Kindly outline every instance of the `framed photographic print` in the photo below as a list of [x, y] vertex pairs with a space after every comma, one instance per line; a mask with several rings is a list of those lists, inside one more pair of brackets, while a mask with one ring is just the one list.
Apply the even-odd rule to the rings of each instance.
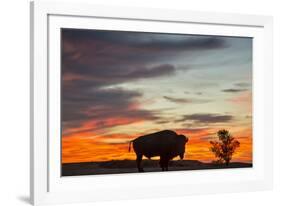
[[31, 197], [33, 204], [59, 203], [126, 199], [226, 192], [235, 192], [270, 189], [272, 185], [272, 102], [272, 17], [261, 16], [166, 10], [149, 8], [145, 9], [69, 3], [53, 3], [46, 1], [31, 2], [31, 83]]

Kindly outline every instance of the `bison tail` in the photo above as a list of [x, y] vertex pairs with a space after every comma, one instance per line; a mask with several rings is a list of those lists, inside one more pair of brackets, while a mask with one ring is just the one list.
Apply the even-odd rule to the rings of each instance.
[[131, 143], [134, 141], [129, 141], [129, 145], [128, 152], [132, 151], [131, 150]]

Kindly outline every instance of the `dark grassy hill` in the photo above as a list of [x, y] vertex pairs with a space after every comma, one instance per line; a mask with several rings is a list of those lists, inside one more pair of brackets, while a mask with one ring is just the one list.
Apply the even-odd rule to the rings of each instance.
[[[138, 172], [136, 166], [136, 162], [133, 160], [111, 160], [113, 161], [99, 162], [72, 163], [62, 164], [62, 176], [88, 175], [107, 174], [133, 173]], [[170, 161], [169, 166], [169, 171], [191, 170], [212, 169], [238, 168], [246, 168], [253, 167], [251, 163], [232, 162], [228, 166], [219, 164], [208, 163], [204, 163], [196, 160], [178, 160], [176, 161]], [[159, 166], [159, 160], [143, 160], [142, 162], [145, 172], [159, 172], [162, 170]]]

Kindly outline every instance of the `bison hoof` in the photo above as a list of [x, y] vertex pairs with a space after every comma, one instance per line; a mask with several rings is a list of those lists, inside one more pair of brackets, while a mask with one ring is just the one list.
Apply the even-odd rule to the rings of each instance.
[[144, 170], [143, 169], [139, 169], [139, 172], [144, 172]]

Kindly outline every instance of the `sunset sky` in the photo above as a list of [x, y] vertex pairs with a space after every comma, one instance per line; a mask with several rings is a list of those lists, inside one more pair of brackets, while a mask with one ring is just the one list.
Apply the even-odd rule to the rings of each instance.
[[110, 31], [67, 29], [61, 29], [62, 45], [62, 163], [135, 159], [134, 151], [128, 152], [128, 141], [132, 140], [141, 135], [167, 129], [173, 130], [190, 138], [186, 148], [185, 159], [199, 160], [207, 163], [216, 159], [210, 151], [210, 140], [216, 140], [216, 132], [221, 129], [228, 129], [232, 135], [240, 141], [240, 146], [232, 161], [252, 162], [252, 38], [168, 34]]

